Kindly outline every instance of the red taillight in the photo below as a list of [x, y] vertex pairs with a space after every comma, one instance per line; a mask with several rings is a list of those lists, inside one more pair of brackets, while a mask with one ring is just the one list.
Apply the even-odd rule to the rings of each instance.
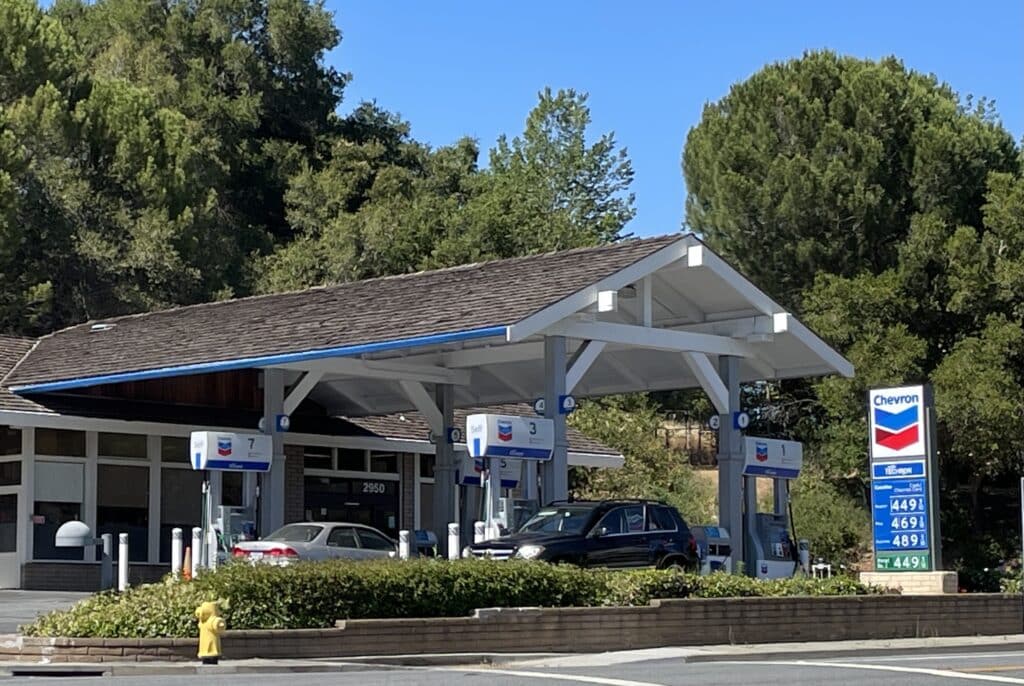
[[298, 554], [295, 550], [287, 546], [275, 547], [265, 551], [266, 554], [275, 557], [280, 557], [297, 558]]
[[698, 550], [697, 543], [695, 537], [691, 534], [689, 537], [689, 549], [691, 553], [696, 554]]
[[247, 551], [236, 546], [232, 550], [232, 556], [237, 558], [244, 557], [248, 557], [248, 551]]

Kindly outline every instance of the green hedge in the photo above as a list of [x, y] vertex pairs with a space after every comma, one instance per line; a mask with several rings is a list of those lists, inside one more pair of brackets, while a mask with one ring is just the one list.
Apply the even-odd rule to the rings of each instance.
[[704, 577], [667, 571], [614, 572], [523, 561], [496, 562], [471, 560], [455, 562], [423, 559], [406, 561], [306, 563], [287, 568], [231, 564], [191, 582], [172, 580], [133, 588], [122, 596], [108, 591], [83, 600], [69, 610], [52, 613], [21, 629], [27, 635], [125, 638], [186, 637], [197, 635], [193, 611], [202, 601], [221, 599], [229, 629], [321, 628], [333, 626], [337, 619], [408, 617], [465, 616], [482, 607], [640, 605], [661, 598], [863, 594], [877, 591], [842, 577], [829, 580], [789, 579], [762, 582], [740, 576], [720, 574]]

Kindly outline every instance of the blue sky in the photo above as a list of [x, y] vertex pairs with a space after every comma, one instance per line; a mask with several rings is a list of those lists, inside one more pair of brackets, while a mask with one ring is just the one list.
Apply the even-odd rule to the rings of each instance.
[[698, 122], [703, 105], [726, 94], [730, 85], [747, 77], [767, 63], [799, 56], [804, 50], [825, 48], [867, 59], [894, 54], [915, 70], [935, 74], [960, 93], [994, 98], [1003, 123], [1019, 141], [1024, 134], [1024, 3], [1020, 0], [912, 2], [901, 0], [734, 2], [531, 0], [489, 2], [326, 0], [344, 36], [341, 45], [327, 57], [329, 62], [354, 76], [342, 108], [346, 111], [368, 98], [409, 120], [414, 137], [438, 147], [467, 134], [478, 139], [484, 155], [500, 133], [518, 134], [542, 87], [572, 88], [589, 93], [595, 134], [614, 130], [618, 143], [628, 148], [636, 174], [637, 216], [626, 229], [639, 235], [657, 235], [680, 229], [685, 191], [679, 156], [688, 130]]

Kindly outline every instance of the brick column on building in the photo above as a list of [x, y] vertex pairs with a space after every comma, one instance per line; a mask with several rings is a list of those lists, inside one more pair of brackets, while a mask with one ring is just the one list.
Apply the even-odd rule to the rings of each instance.
[[286, 523], [305, 521], [304, 476], [304, 450], [302, 446], [292, 445], [285, 445], [284, 452], [286, 457], [285, 486], [285, 499], [284, 514]]
[[399, 529], [413, 530], [415, 526], [416, 490], [416, 460], [414, 454], [400, 454], [401, 517]]

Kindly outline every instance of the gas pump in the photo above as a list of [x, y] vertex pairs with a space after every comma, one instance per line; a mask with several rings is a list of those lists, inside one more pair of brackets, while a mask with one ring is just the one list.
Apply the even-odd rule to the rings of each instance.
[[522, 475], [522, 460], [545, 461], [551, 460], [554, 444], [554, 429], [552, 419], [489, 414], [475, 414], [467, 417], [467, 441], [468, 457], [473, 463], [474, 473], [486, 471], [486, 479], [480, 484], [486, 488], [484, 502], [486, 515], [485, 520], [491, 538], [497, 537], [503, 525], [506, 531], [515, 518], [515, 504], [505, 510], [506, 514], [504, 521], [499, 514], [501, 509], [501, 489], [510, 487], [505, 477], [506, 469], [514, 470], [516, 484]]
[[[472, 531], [472, 521], [488, 521], [488, 506], [491, 502], [490, 481], [485, 459], [472, 457], [467, 453], [463, 453], [456, 475], [457, 483], [471, 488], [465, 499], [469, 521], [468, 531]], [[531, 501], [502, 497], [501, 492], [516, 488], [520, 484], [522, 473], [522, 461], [515, 459], [493, 459], [500, 471], [500, 489], [496, 496], [497, 504], [496, 513], [492, 518], [494, 523], [503, 530], [512, 530], [523, 512], [535, 512], [537, 507], [536, 501]]]
[[[745, 513], [746, 562], [749, 575], [764, 579], [788, 577], [795, 573], [799, 560], [797, 545], [790, 533], [792, 523], [788, 514], [789, 494], [789, 482], [798, 477], [802, 468], [802, 444], [798, 442], [756, 437], [744, 437], [745, 461], [743, 475], [746, 508]], [[758, 477], [773, 479], [773, 511], [768, 513], [758, 512], [756, 482]]]

